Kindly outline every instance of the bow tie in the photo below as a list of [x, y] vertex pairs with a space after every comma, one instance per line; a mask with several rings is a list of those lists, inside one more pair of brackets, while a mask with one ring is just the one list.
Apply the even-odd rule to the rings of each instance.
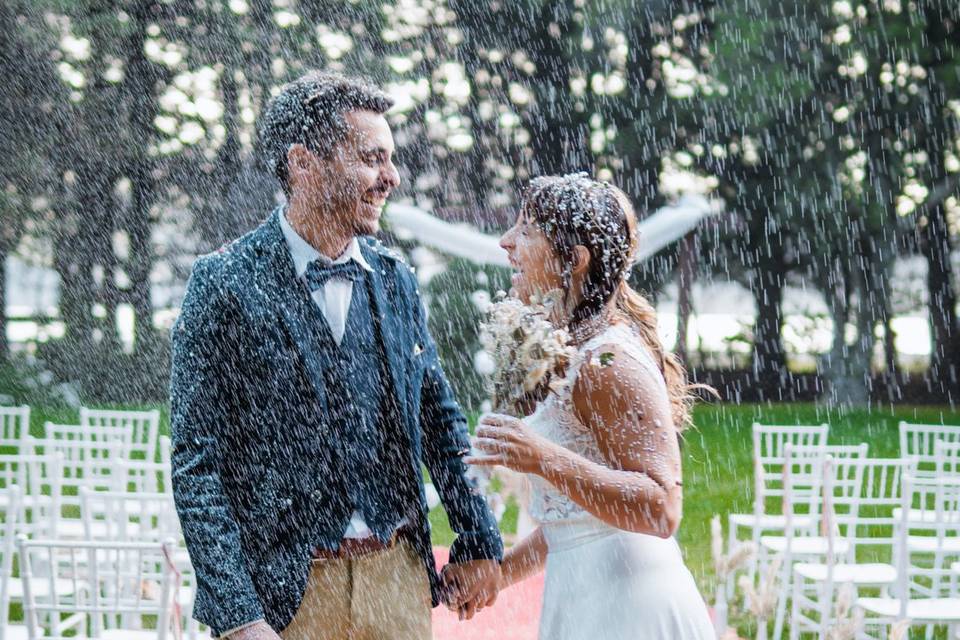
[[363, 270], [361, 265], [354, 260], [350, 260], [344, 263], [328, 264], [321, 263], [319, 260], [313, 260], [308, 265], [305, 274], [306, 281], [311, 291], [323, 288], [330, 278], [339, 278], [357, 282], [363, 278]]

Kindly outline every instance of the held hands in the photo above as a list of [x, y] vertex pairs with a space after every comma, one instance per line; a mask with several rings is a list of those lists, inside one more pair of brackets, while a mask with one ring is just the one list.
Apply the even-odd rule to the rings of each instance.
[[243, 628], [229, 635], [226, 640], [281, 640], [280, 636], [275, 632], [271, 626], [264, 621], [259, 621], [251, 625]]
[[476, 434], [472, 441], [474, 448], [481, 455], [469, 455], [464, 458], [465, 463], [478, 466], [503, 466], [518, 472], [525, 473], [541, 474], [552, 445], [549, 441], [537, 435], [521, 420], [502, 414], [487, 413], [480, 418]]
[[440, 573], [447, 606], [451, 611], [457, 610], [461, 621], [470, 619], [482, 609], [493, 605], [497, 598], [501, 576], [500, 564], [495, 560], [477, 560], [468, 562], [447, 564]]

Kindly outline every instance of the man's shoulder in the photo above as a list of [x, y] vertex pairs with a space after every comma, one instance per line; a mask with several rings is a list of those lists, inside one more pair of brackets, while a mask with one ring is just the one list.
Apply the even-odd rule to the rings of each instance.
[[194, 270], [212, 274], [210, 275], [227, 276], [243, 272], [252, 267], [255, 261], [256, 249], [259, 243], [259, 229], [255, 229], [238, 238], [229, 241], [212, 251], [198, 256], [194, 265]]
[[392, 270], [395, 274], [403, 276], [413, 275], [414, 271], [413, 267], [409, 265], [404, 255], [397, 249], [387, 246], [377, 238], [373, 236], [359, 236], [358, 240], [360, 243], [384, 262], [387, 269]]

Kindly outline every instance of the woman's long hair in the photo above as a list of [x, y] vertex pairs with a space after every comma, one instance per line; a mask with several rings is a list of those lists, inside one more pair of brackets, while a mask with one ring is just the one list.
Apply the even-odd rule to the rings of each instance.
[[665, 381], [675, 427], [680, 432], [690, 425], [695, 385], [689, 384], [685, 368], [674, 354], [664, 349], [658, 335], [656, 311], [647, 299], [629, 286], [626, 277], [638, 244], [636, 215], [629, 199], [623, 191], [607, 183], [591, 179], [585, 174], [572, 174], [560, 177], [554, 176], [534, 178], [525, 192], [521, 208], [547, 236], [563, 265], [564, 291], [569, 292], [572, 267], [576, 261], [576, 246], [585, 246], [590, 256], [590, 266], [583, 285], [583, 296], [570, 312], [570, 323], [575, 325], [601, 313], [615, 297], [614, 305], [632, 324], [658, 363]]

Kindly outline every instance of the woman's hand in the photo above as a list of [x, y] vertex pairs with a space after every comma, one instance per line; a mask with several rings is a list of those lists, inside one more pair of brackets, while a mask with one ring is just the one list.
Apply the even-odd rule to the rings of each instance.
[[477, 466], [502, 466], [518, 472], [541, 475], [546, 461], [550, 458], [554, 445], [549, 441], [534, 433], [522, 420], [501, 414], [488, 413], [482, 416], [475, 436], [472, 440], [474, 450], [482, 455], [472, 454], [464, 458], [464, 462]]

